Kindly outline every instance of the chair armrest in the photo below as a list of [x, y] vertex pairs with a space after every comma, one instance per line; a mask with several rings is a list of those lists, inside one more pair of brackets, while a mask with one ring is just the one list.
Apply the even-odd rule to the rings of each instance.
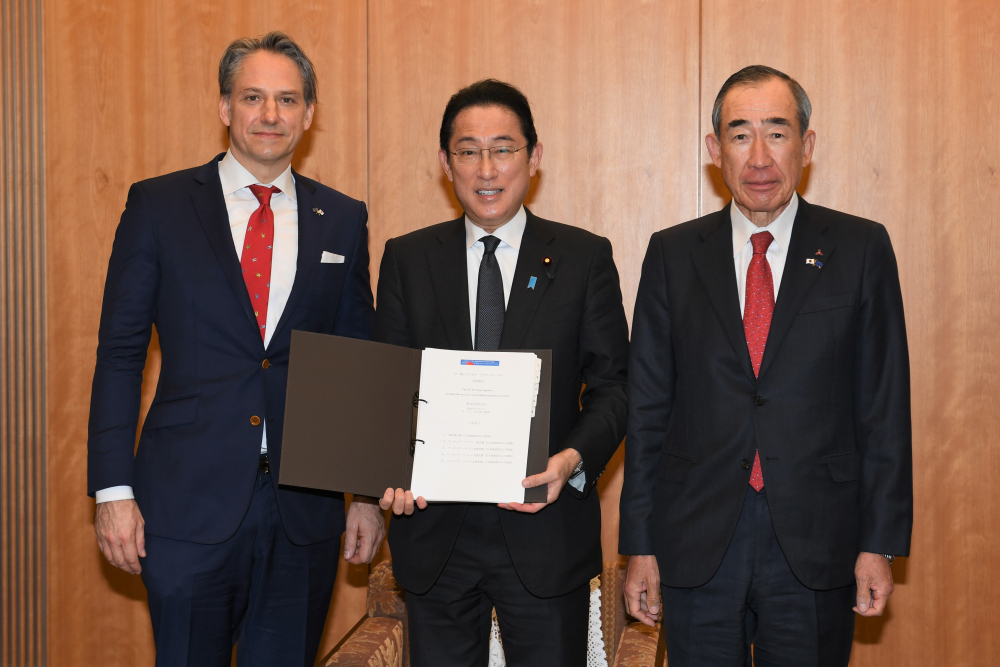
[[623, 630], [618, 645], [613, 667], [653, 667], [656, 661], [658, 636], [660, 631], [660, 626], [650, 627], [638, 622], [627, 625]]
[[614, 663], [619, 643], [626, 625], [636, 620], [626, 613], [624, 599], [624, 585], [626, 570], [626, 562], [620, 558], [615, 560], [604, 561], [601, 579], [601, 589], [602, 633], [609, 666]]
[[325, 667], [403, 667], [403, 628], [400, 620], [388, 618], [365, 618], [359, 626], [327, 656], [319, 663]]

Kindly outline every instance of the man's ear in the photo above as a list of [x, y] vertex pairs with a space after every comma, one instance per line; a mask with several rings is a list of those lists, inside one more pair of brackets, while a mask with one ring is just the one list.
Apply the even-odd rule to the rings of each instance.
[[532, 152], [529, 158], [529, 176], [534, 177], [538, 169], [543, 152], [543, 145], [539, 142], [536, 143]]
[[803, 137], [803, 161], [802, 165], [803, 169], [811, 163], [812, 156], [815, 145], [816, 135], [813, 130], [808, 130]]
[[230, 105], [231, 101], [229, 96], [221, 95], [219, 103], [219, 114], [221, 120], [225, 126], [229, 127], [231, 123], [231, 112]]
[[719, 138], [713, 133], [709, 133], [705, 138], [706, 146], [709, 153], [715, 166], [721, 169], [721, 144]]
[[450, 154], [446, 151], [442, 149], [439, 149], [439, 160], [449, 182], [454, 182], [452, 171], [449, 160]]
[[309, 129], [312, 123], [314, 115], [315, 109], [315, 102], [310, 102], [307, 107], [304, 117], [304, 129], [307, 130]]

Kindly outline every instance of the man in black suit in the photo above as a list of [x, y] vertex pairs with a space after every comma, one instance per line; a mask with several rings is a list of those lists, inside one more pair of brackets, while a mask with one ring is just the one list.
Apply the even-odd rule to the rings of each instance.
[[[345, 515], [344, 496], [277, 487], [291, 329], [369, 339], [373, 317], [365, 205], [293, 171], [293, 152], [312, 122], [317, 81], [310, 60], [288, 36], [275, 31], [259, 39], [240, 39], [229, 45], [219, 65], [220, 117], [229, 130], [230, 149], [204, 165], [133, 184], [115, 237], [105, 288], [91, 406], [88, 451], [88, 492], [96, 497], [95, 529], [99, 546], [111, 564], [141, 576], [147, 589], [158, 665], [230, 665], [233, 643], [238, 642], [237, 665], [313, 665], [330, 603], [344, 526], [346, 559], [368, 563], [384, 535], [384, 521], [373, 500], [356, 498]], [[155, 324], [163, 359], [155, 397], [144, 422], [137, 451], [134, 447], [146, 353]]]
[[515, 87], [486, 79], [457, 92], [447, 104], [441, 127], [439, 160], [466, 215], [388, 241], [381, 265], [373, 339], [402, 346], [481, 350], [552, 349], [550, 457], [546, 472], [524, 479], [525, 488], [547, 484], [547, 503], [493, 505], [460, 503], [432, 505], [402, 489], [388, 489], [381, 505], [396, 512], [389, 531], [395, 576], [407, 593], [411, 654], [414, 666], [487, 664], [491, 609], [495, 607], [509, 665], [584, 665], [587, 652], [589, 580], [601, 571], [600, 508], [594, 485], [625, 433], [628, 334], [617, 272], [608, 240], [577, 228], [537, 218], [522, 205], [542, 155], [528, 101]]
[[816, 140], [808, 125], [811, 107], [800, 85], [778, 70], [753, 65], [729, 77], [716, 99], [707, 147], [734, 199], [724, 210], [653, 234], [645, 260], [633, 320], [625, 478], [621, 502], [620, 552], [630, 555], [625, 590], [630, 613], [651, 625], [663, 607], [670, 666], [750, 664], [765, 665], [848, 665], [856, 613], [866, 616], [882, 614], [893, 586], [890, 565], [894, 556], [908, 555], [912, 522], [912, 482], [909, 371], [903, 308], [895, 258], [883, 225], [806, 203], [795, 192]]

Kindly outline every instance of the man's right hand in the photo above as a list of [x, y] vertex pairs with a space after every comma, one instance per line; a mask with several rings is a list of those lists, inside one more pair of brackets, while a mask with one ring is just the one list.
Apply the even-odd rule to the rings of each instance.
[[428, 503], [422, 496], [415, 498], [411, 491], [398, 488], [395, 491], [391, 488], [387, 488], [385, 494], [379, 501], [380, 509], [387, 510], [391, 508], [395, 515], [402, 515], [400, 514], [412, 515], [414, 511], [415, 506], [421, 510], [426, 509]]
[[654, 626], [660, 615], [660, 580], [657, 561], [654, 555], [629, 556], [624, 588], [626, 608], [627, 612], [641, 622], [649, 626]]
[[144, 522], [140, 511], [134, 499], [104, 502], [97, 504], [95, 515], [95, 531], [99, 547], [106, 558], [111, 564], [133, 574], [139, 574], [141, 570], [139, 557], [145, 557]]

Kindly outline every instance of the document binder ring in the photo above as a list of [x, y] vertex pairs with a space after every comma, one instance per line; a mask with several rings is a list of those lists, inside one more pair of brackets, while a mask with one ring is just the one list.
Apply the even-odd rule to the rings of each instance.
[[415, 454], [415, 446], [416, 442], [425, 442], [416, 438], [419, 405], [420, 402], [427, 403], [427, 400], [419, 398], [419, 393], [414, 393], [412, 403], [411, 434], [409, 452], [412, 458]]

